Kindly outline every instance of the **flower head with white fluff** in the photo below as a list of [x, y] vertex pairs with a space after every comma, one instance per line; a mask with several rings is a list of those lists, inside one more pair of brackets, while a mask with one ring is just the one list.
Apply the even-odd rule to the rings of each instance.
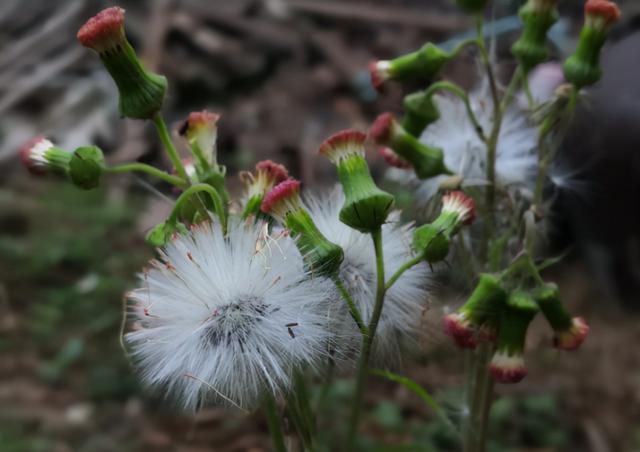
[[[443, 149], [445, 165], [463, 178], [463, 186], [486, 185], [486, 145], [479, 137], [474, 126], [468, 117], [464, 103], [456, 97], [445, 95], [436, 95], [434, 99], [441, 114], [440, 119], [427, 127], [419, 139], [427, 145]], [[496, 175], [499, 184], [519, 191], [524, 195], [529, 196], [535, 183], [537, 160], [536, 153], [537, 131], [523, 110], [514, 105], [507, 110], [504, 115], [497, 148]], [[441, 176], [424, 180], [417, 179], [411, 170], [402, 170], [394, 168], [390, 170], [390, 177], [405, 182], [410, 173], [410, 184], [416, 187], [417, 198], [423, 202], [428, 201], [438, 190], [440, 184], [447, 176]], [[483, 86], [469, 95], [472, 108], [483, 130], [490, 131], [493, 125], [493, 104], [487, 88]]]
[[231, 224], [225, 238], [217, 225], [205, 223], [193, 228], [189, 233], [175, 237], [161, 252], [161, 260], [154, 260], [141, 278], [141, 286], [127, 295], [132, 305], [128, 315], [133, 328], [125, 337], [137, 366], [146, 383], [165, 392], [186, 408], [193, 409], [212, 399], [243, 407], [256, 406], [265, 391], [280, 393], [289, 387], [292, 372], [303, 367], [317, 368], [325, 354], [330, 334], [326, 326], [326, 307], [322, 306], [330, 291], [324, 280], [308, 278], [303, 269], [302, 260], [292, 240], [284, 235], [276, 238], [265, 235], [263, 225]]
[[[370, 320], [375, 302], [376, 284], [376, 274], [375, 253], [370, 236], [347, 226], [337, 219], [345, 197], [339, 188], [336, 188], [322, 197], [311, 196], [306, 199], [306, 204], [317, 227], [328, 240], [342, 247], [344, 251], [344, 259], [339, 271], [340, 277], [351, 294], [366, 324]], [[387, 292], [375, 339], [372, 358], [378, 365], [398, 365], [403, 350], [416, 345], [419, 337], [423, 313], [428, 301], [431, 278], [427, 265], [422, 263], [405, 272], [399, 280]], [[413, 257], [411, 245], [413, 228], [407, 225], [402, 226], [397, 223], [397, 216], [392, 213], [382, 228], [385, 269], [388, 276], [392, 275], [405, 263]], [[330, 316], [334, 322], [334, 327], [340, 331], [341, 340], [334, 344], [339, 355], [348, 356], [357, 351], [360, 343], [360, 334], [348, 311], [346, 303], [337, 295], [332, 301]]]

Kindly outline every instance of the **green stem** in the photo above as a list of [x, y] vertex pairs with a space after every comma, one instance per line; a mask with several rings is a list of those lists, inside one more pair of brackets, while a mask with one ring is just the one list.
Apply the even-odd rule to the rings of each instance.
[[472, 377], [473, 383], [470, 392], [470, 411], [467, 425], [463, 437], [463, 452], [484, 452], [486, 447], [486, 436], [488, 421], [488, 416], [492, 399], [492, 380], [489, 374], [489, 365], [493, 352], [493, 345], [489, 343], [482, 343], [475, 353], [474, 366], [473, 364]]
[[495, 74], [494, 74], [490, 59], [485, 43], [483, 31], [483, 22], [484, 20], [482, 14], [479, 14], [476, 19], [477, 44], [483, 65], [485, 68], [489, 82], [491, 94], [494, 104], [494, 113], [498, 113], [499, 99], [499, 94]]
[[275, 452], [287, 452], [285, 441], [280, 418], [277, 409], [274, 397], [268, 391], [263, 400], [263, 407], [274, 448]]
[[354, 450], [354, 443], [360, 420], [370, 358], [372, 347], [379, 321], [382, 312], [386, 290], [385, 287], [385, 277], [383, 247], [382, 238], [382, 230], [379, 228], [371, 233], [374, 246], [376, 259], [377, 281], [375, 305], [372, 314], [368, 327], [368, 334], [363, 336], [362, 347], [359, 359], [356, 380], [356, 385], [349, 426], [347, 441], [347, 450]]
[[474, 127], [475, 130], [479, 137], [484, 142], [488, 141], [486, 135], [485, 137], [484, 131], [473, 110], [467, 93], [459, 86], [451, 82], [445, 81], [440, 81], [432, 84], [427, 90], [427, 94], [430, 95], [439, 90], [443, 90], [448, 91], [460, 98], [463, 102], [465, 106], [467, 114]]
[[423, 258], [420, 256], [416, 256], [401, 266], [390, 278], [386, 283], [385, 290], [388, 291], [406, 271], [423, 261]]
[[115, 174], [131, 172], [142, 172], [162, 180], [180, 188], [184, 188], [186, 186], [186, 182], [179, 177], [173, 176], [166, 172], [158, 169], [150, 165], [138, 162], [130, 163], [104, 168], [106, 172]]
[[350, 293], [338, 275], [336, 275], [332, 278], [336, 287], [347, 304], [349, 311], [351, 315], [358, 327], [363, 336], [368, 335], [368, 330], [356, 305]]
[[226, 215], [223, 202], [218, 192], [211, 186], [207, 184], [196, 184], [185, 190], [177, 199], [172, 212], [169, 218], [170, 221], [176, 221], [182, 205], [190, 199], [195, 194], [203, 192], [207, 193], [213, 201], [215, 210], [223, 229], [223, 234], [226, 235], [227, 223]]
[[152, 119], [159, 136], [172, 163], [178, 175], [185, 181], [190, 181], [177, 151], [174, 145], [165, 122], [160, 113], [157, 113]]

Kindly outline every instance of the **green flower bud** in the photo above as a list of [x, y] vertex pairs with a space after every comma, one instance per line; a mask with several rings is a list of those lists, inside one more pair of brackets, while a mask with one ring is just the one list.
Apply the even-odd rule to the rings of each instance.
[[544, 316], [554, 332], [553, 345], [557, 348], [567, 350], [573, 350], [579, 347], [585, 339], [589, 331], [589, 326], [583, 318], [579, 317], [572, 318], [561, 302], [557, 285], [549, 283], [537, 291], [534, 296]]
[[390, 79], [402, 81], [413, 79], [422, 79], [431, 80], [454, 55], [443, 50], [431, 43], [427, 43], [420, 49], [414, 52], [404, 55], [392, 60], [386, 60], [372, 61], [369, 65], [369, 70], [373, 87], [380, 92], [383, 88], [385, 82]]
[[558, 14], [556, 6], [557, 0], [530, 0], [520, 8], [519, 14], [524, 23], [523, 31], [520, 37], [514, 44], [511, 49], [513, 54], [526, 73], [548, 58], [547, 39], [547, 33], [549, 29], [558, 19]]
[[505, 306], [501, 313], [497, 345], [495, 353], [490, 364], [490, 373], [495, 380], [502, 383], [516, 383], [522, 380], [527, 374], [523, 357], [528, 327], [538, 311], [538, 307], [530, 294], [524, 291], [515, 291], [508, 298]]
[[344, 257], [343, 251], [341, 247], [329, 241], [319, 230], [308, 213], [302, 206], [299, 195], [300, 181], [289, 179], [280, 183], [267, 193], [261, 205], [262, 212], [272, 216], [287, 227], [296, 240], [296, 244], [304, 260], [306, 270], [316, 275], [329, 277], [337, 273]]
[[376, 187], [372, 178], [365, 157], [364, 143], [366, 138], [365, 134], [352, 130], [345, 130], [330, 137], [320, 146], [319, 153], [325, 156], [337, 166], [338, 176], [345, 195], [345, 202], [339, 216], [340, 220], [346, 225], [365, 233], [372, 232], [380, 228], [385, 221], [394, 204], [394, 196]]
[[24, 144], [20, 151], [20, 158], [22, 163], [32, 175], [42, 175], [49, 172], [66, 175], [69, 169], [69, 163], [71, 159], [71, 153], [63, 149], [57, 147], [49, 140], [43, 137], [37, 137]]
[[380, 145], [390, 147], [393, 151], [412, 165], [418, 178], [424, 179], [436, 176], [442, 174], [451, 174], [444, 164], [443, 150], [442, 149], [430, 147], [422, 143], [409, 133], [396, 121], [391, 113], [384, 113], [378, 117], [369, 130], [369, 134], [374, 141]]
[[495, 339], [500, 317], [506, 303], [507, 295], [498, 278], [490, 274], [481, 274], [478, 284], [465, 304], [456, 312], [445, 316], [444, 321], [445, 333], [450, 336], [460, 348], [475, 348], [480, 341], [486, 340], [491, 341]]
[[77, 38], [83, 46], [90, 48], [98, 53], [103, 63], [117, 85], [119, 92], [119, 109], [122, 116], [131, 118], [144, 119], [150, 119], [161, 109], [167, 88], [167, 81], [165, 77], [153, 73], [144, 69], [137, 57], [135, 51], [126, 39], [124, 27], [124, 9], [117, 7], [111, 7], [102, 11], [87, 21], [80, 29], [77, 34]]
[[102, 152], [98, 147], [92, 146], [82, 147], [76, 149], [73, 154], [69, 164], [69, 176], [72, 182], [81, 189], [91, 189], [95, 188], [99, 185], [101, 176], [104, 169], [104, 157]]
[[415, 137], [419, 137], [428, 125], [436, 121], [440, 118], [440, 113], [436, 104], [433, 99], [433, 94], [426, 91], [412, 93], [404, 98], [404, 103], [405, 115], [401, 122], [401, 126], [410, 134]]
[[471, 224], [475, 218], [475, 201], [461, 191], [455, 191], [444, 195], [442, 200], [443, 204], [442, 210], [439, 216], [431, 223], [419, 227], [414, 231], [413, 242], [414, 248], [427, 262], [432, 263], [438, 262], [444, 260], [448, 254], [451, 239], [458, 231], [462, 225]]
[[145, 239], [148, 244], [155, 247], [162, 247], [176, 235], [176, 234], [188, 232], [185, 226], [181, 223], [171, 220], [167, 220], [155, 226], [150, 230]]
[[607, 0], [589, 0], [585, 6], [585, 23], [580, 35], [576, 52], [565, 61], [563, 68], [566, 80], [579, 88], [596, 83], [601, 77], [602, 71], [600, 65], [600, 52], [606, 40], [609, 30], [620, 19], [620, 12], [615, 3]]

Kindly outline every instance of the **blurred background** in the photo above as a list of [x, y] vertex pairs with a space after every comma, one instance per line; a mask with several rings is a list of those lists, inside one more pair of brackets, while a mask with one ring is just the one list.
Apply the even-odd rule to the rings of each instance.
[[[143, 240], [145, 233], [169, 212], [170, 188], [131, 176], [112, 177], [103, 189], [84, 193], [58, 180], [30, 178], [19, 162], [18, 148], [33, 135], [47, 135], [65, 149], [93, 143], [103, 147], [110, 163], [139, 160], [169, 168], [150, 124], [118, 118], [116, 89], [97, 58], [75, 41], [76, 31], [88, 17], [114, 2], [87, 0], [1, 0], [0, 5], [0, 452], [61, 451], [263, 451], [270, 447], [262, 416], [213, 408], [191, 415], [179, 413], [139, 386], [119, 345], [123, 293], [135, 284], [135, 274], [153, 254]], [[428, 40], [443, 43], [465, 36], [473, 25], [449, 0], [123, 0], [118, 3], [127, 9], [127, 34], [149, 67], [167, 76], [171, 86], [164, 113], [174, 130], [190, 111], [206, 108], [220, 113], [219, 158], [227, 167], [233, 192], [241, 191], [236, 172], [268, 157], [283, 163], [309, 187], [326, 186], [335, 182], [332, 166], [313, 154], [327, 135], [349, 126], [364, 130], [378, 112], [400, 109], [403, 92], [397, 87], [379, 98], [370, 85], [366, 66], [370, 59], [392, 57], [415, 49]], [[492, 411], [490, 451], [640, 452], [640, 127], [640, 6], [636, 0], [620, 1], [624, 17], [603, 54], [605, 75], [577, 116], [553, 176], [559, 181], [548, 252], [569, 254], [545, 276], [558, 282], [567, 304], [590, 321], [592, 334], [578, 352], [560, 354], [550, 347], [545, 324], [536, 324], [528, 345], [528, 377], [519, 385], [498, 387], [499, 398]], [[383, 445], [404, 442], [422, 446], [405, 450], [456, 451], [446, 430], [411, 392], [394, 384], [374, 379], [369, 395], [365, 429], [373, 450], [401, 450]], [[439, 334], [439, 308], [435, 303], [424, 334], [421, 359], [402, 371], [434, 393], [454, 416], [459, 409], [463, 357]], [[513, 66], [507, 50], [518, 32], [517, 1], [495, 0], [489, 30], [497, 36], [496, 54], [505, 77]], [[551, 34], [556, 58], [571, 52], [582, 21], [583, 1], [567, 0], [560, 6], [563, 18]], [[339, 380], [331, 387], [320, 430], [329, 438], [349, 401], [350, 382]], [[476, 61], [471, 53], [447, 67], [447, 75], [469, 88], [477, 78]], [[371, 155], [373, 172], [382, 179], [385, 165]], [[399, 199], [407, 200], [411, 194], [399, 192]]]

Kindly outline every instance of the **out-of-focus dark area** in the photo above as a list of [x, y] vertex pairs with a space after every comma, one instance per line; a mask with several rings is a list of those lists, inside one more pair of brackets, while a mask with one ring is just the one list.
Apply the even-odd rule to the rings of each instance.
[[[123, 293], [135, 284], [135, 274], [153, 254], [143, 239], [145, 232], [168, 213], [170, 188], [130, 176], [113, 177], [99, 190], [85, 193], [57, 180], [31, 178], [19, 164], [18, 148], [33, 135], [47, 135], [65, 149], [93, 143], [103, 147], [110, 163], [139, 160], [169, 168], [149, 123], [118, 119], [116, 89], [97, 57], [75, 42], [76, 31], [87, 18], [113, 2], [48, 0], [3, 0], [0, 4], [0, 451], [179, 451], [183, 452], [269, 450], [268, 431], [261, 416], [216, 408], [204, 409], [195, 416], [179, 413], [139, 387], [119, 343]], [[391, 57], [413, 50], [428, 40], [442, 43], [471, 31], [473, 23], [448, 0], [183, 0], [125, 1], [128, 36], [148, 66], [168, 77], [171, 86], [164, 113], [174, 128], [190, 111], [206, 108], [220, 113], [219, 158], [227, 167], [233, 191], [241, 190], [235, 174], [263, 158], [279, 160], [309, 187], [334, 183], [332, 166], [313, 154], [327, 135], [349, 126], [364, 130], [379, 111], [400, 109], [402, 92], [396, 88], [379, 99], [370, 85], [366, 67], [369, 59]], [[490, 451], [552, 451], [631, 452], [640, 450], [640, 125], [640, 4], [620, 1], [625, 18], [603, 54], [604, 76], [578, 115], [553, 177], [563, 181], [554, 210], [552, 252], [570, 251], [567, 258], [547, 274], [559, 283], [568, 306], [590, 320], [591, 334], [580, 351], [561, 354], [549, 347], [549, 333], [541, 322], [534, 327], [527, 356], [530, 375], [519, 385], [498, 388], [499, 399], [492, 410]], [[391, 383], [375, 379], [369, 392], [365, 430], [374, 447], [394, 443], [423, 443], [425, 452], [455, 450], [446, 430], [412, 393]], [[426, 314], [422, 359], [403, 371], [432, 391], [454, 415], [459, 408], [463, 357], [443, 340], [439, 331], [439, 309], [434, 302], [433, 315]], [[571, 51], [582, 20], [582, 1], [561, 2], [563, 19], [551, 34], [557, 57]], [[499, 55], [508, 71], [508, 46], [517, 32], [517, 1], [494, 1]], [[349, 402], [349, 381], [340, 379], [331, 389], [319, 429], [329, 438]], [[447, 68], [447, 74], [470, 88], [478, 69], [470, 53]], [[375, 175], [382, 177], [384, 166], [372, 156]]]

